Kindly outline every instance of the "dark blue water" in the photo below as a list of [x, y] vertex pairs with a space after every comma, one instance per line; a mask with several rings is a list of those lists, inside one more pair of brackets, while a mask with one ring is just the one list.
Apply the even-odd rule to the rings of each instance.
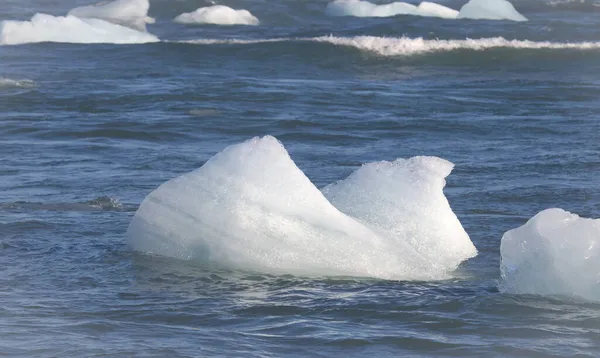
[[[513, 2], [529, 22], [460, 20], [403, 16], [384, 18], [328, 17], [324, 12], [327, 1], [230, 1], [222, 4], [249, 10], [262, 21], [259, 26], [182, 25], [171, 22], [176, 15], [208, 5], [202, 1], [151, 1], [149, 15], [157, 19], [147, 29], [162, 42], [136, 45], [43, 43], [0, 46], [0, 354], [13, 357], [115, 356], [174, 357], [243, 356], [477, 356], [502, 357], [597, 356], [600, 351], [600, 305], [580, 299], [503, 294], [498, 291], [501, 236], [545, 208], [560, 207], [586, 217], [600, 217], [600, 9], [594, 1], [553, 3], [539, 0]], [[422, 282], [340, 277], [311, 278], [234, 269], [134, 252], [127, 245], [126, 230], [141, 201], [161, 183], [197, 168], [227, 146], [267, 133], [281, 140], [300, 169], [319, 187], [344, 178], [363, 163], [422, 155], [440, 156], [456, 164], [444, 190], [452, 208], [480, 253], [462, 264], [449, 280]], [[29, 20], [37, 11], [59, 16], [87, 1], [6, 1], [0, 4], [0, 20]], [[435, 49], [440, 40], [458, 40], [449, 48]], [[521, 41], [489, 47], [494, 38]], [[442, 3], [457, 10], [463, 2], [447, 1]]]

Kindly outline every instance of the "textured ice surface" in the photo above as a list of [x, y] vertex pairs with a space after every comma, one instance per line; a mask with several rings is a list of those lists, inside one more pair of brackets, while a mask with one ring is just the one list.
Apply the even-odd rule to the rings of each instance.
[[454, 269], [465, 259], [476, 255], [476, 250], [452, 209], [442, 190], [445, 185], [445, 178], [452, 170], [453, 164], [441, 158], [420, 156], [407, 159], [398, 159], [392, 162], [383, 161], [364, 165], [344, 180], [324, 188], [323, 192], [333, 205], [343, 212], [359, 220], [399, 245], [409, 244], [430, 263], [439, 265], [444, 269]]
[[[445, 279], [459, 262], [475, 255], [476, 251], [443, 196], [442, 190], [445, 177], [453, 165], [439, 158], [419, 158], [391, 163], [375, 163], [362, 168], [347, 180], [329, 187], [326, 191], [343, 208], [344, 196], [357, 195], [359, 219], [352, 218], [334, 207], [294, 163], [285, 149], [275, 138], [266, 136], [228, 147], [195, 171], [169, 181], [148, 195], [133, 218], [128, 231], [130, 245], [134, 250], [184, 259], [206, 260], [230, 267], [285, 273], [313, 275], [346, 275], [401, 279]], [[376, 185], [388, 185], [374, 192], [369, 203], [367, 191]], [[401, 177], [414, 169], [418, 174]], [[421, 178], [426, 181], [420, 184], [413, 182]], [[371, 212], [373, 219], [362, 214]], [[391, 169], [377, 171], [378, 167]]]
[[173, 21], [186, 24], [207, 24], [230, 25], [258, 25], [260, 21], [247, 10], [236, 10], [223, 5], [215, 5], [213, 6], [200, 8], [191, 13], [184, 13], [176, 17]]
[[436, 3], [430, 2], [421, 2], [417, 8], [418, 15], [425, 16], [438, 17], [443, 18], [454, 19], [458, 17], [458, 11]]
[[482, 19], [495, 20], [527, 21], [527, 18], [520, 14], [508, 0], [471, 0], [461, 8], [457, 18]]
[[148, 16], [148, 12], [150, 5], [148, 0], [117, 0], [107, 3], [105, 2], [94, 5], [78, 7], [71, 10], [68, 14], [82, 18], [95, 18], [100, 19], [117, 24], [145, 31], [147, 23], [154, 23], [154, 19]]
[[336, 16], [374, 17], [389, 17], [399, 15], [406, 15], [425, 16], [447, 18], [456, 18], [459, 12], [452, 9], [436, 3], [428, 2], [423, 2], [416, 6], [412, 4], [404, 2], [395, 2], [387, 4], [378, 5], [367, 1], [359, 0], [335, 0], [327, 5], [325, 12], [329, 15]]
[[505, 293], [551, 295], [572, 295], [594, 300], [600, 300], [600, 220], [583, 218], [563, 210], [554, 208], [545, 210], [533, 217], [524, 226], [505, 232], [501, 242], [501, 280], [500, 289]]
[[5, 21], [0, 24], [0, 44], [8, 45], [41, 42], [86, 43], [104, 43], [127, 44], [155, 42], [160, 40], [149, 33], [142, 32], [98, 19], [81, 19], [75, 16], [57, 17], [45, 14], [35, 14], [30, 21]]

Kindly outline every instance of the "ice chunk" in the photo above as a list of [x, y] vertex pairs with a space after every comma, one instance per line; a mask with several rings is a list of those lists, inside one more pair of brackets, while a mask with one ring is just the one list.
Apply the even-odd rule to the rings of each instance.
[[521, 227], [505, 232], [501, 242], [501, 277], [500, 290], [507, 293], [549, 295], [569, 295], [600, 301], [600, 219], [587, 219], [560, 209], [554, 208], [540, 212]]
[[69, 11], [68, 15], [75, 16], [81, 18], [92, 18], [101, 19], [113, 23], [137, 29], [145, 32], [147, 23], [154, 23], [154, 19], [148, 16], [148, 11], [150, 6], [148, 0], [116, 0], [111, 2], [104, 2], [94, 5], [78, 7]]
[[138, 31], [98, 19], [81, 19], [75, 16], [57, 17], [45, 14], [35, 14], [30, 21], [3, 21], [0, 26], [0, 44], [7, 45], [42, 42], [85, 43], [105, 43], [126, 44], [158, 42], [158, 38], [148, 33]]
[[417, 15], [417, 6], [403, 2], [395, 2], [390, 4], [378, 5], [362, 0], [335, 0], [327, 5], [325, 12], [329, 15], [334, 16], [376, 17], [387, 17], [399, 15]]
[[520, 14], [508, 0], [471, 0], [461, 8], [458, 15], [458, 18], [478, 19], [498, 20], [527, 21], [527, 18]]
[[259, 20], [248, 11], [243, 9], [241, 10], [236, 10], [223, 5], [214, 5], [214, 6], [199, 8], [193, 12], [181, 14], [174, 19], [175, 22], [187, 24], [207, 24], [230, 25], [259, 25]]
[[[438, 201], [430, 204], [429, 210], [395, 211], [383, 214], [381, 210], [374, 209], [373, 215], [392, 215], [433, 214], [431, 218], [415, 217], [401, 220], [414, 226], [404, 230], [398, 226], [394, 232], [380, 228], [374, 229], [341, 212], [331, 204], [294, 163], [285, 149], [274, 137], [266, 136], [228, 147], [197, 170], [167, 182], [151, 193], [142, 203], [131, 222], [127, 235], [132, 248], [139, 251], [185, 259], [207, 260], [226, 266], [246, 269], [308, 275], [345, 275], [414, 280], [442, 279], [447, 277], [458, 261], [452, 246], [432, 259], [426, 256], [428, 250], [418, 247], [434, 242], [439, 231], [428, 229], [419, 233], [420, 225], [414, 224], [422, 219], [433, 225], [437, 225], [437, 214], [448, 214], [444, 208], [437, 210]], [[434, 168], [426, 172], [439, 179], [432, 179], [430, 190], [441, 192], [441, 178], [450, 171], [446, 168]], [[457, 237], [462, 235], [462, 227], [442, 225], [449, 230], [458, 230]], [[437, 193], [417, 201], [422, 205]], [[447, 242], [448, 232], [440, 240]], [[473, 249], [463, 259], [473, 255]], [[404, 208], [411, 205], [398, 203]], [[380, 205], [377, 199], [373, 206]]]
[[456, 19], [459, 13], [458, 11], [436, 3], [430, 2], [421, 2], [417, 8], [417, 13], [422, 16], [439, 17], [439, 18]]
[[381, 234], [392, 239], [398, 245], [408, 244], [419, 252], [427, 261], [435, 264], [449, 271], [454, 270], [462, 261], [476, 255], [476, 250], [442, 192], [446, 182], [444, 178], [450, 174], [453, 164], [443, 159], [435, 157], [414, 157], [409, 159], [398, 159], [392, 162], [383, 161], [364, 165], [345, 180], [324, 188], [324, 194], [339, 210], [359, 220]]
[[376, 17], [389, 17], [399, 15], [408, 15], [425, 16], [447, 18], [456, 18], [459, 12], [452, 9], [436, 3], [428, 2], [423, 2], [418, 6], [404, 2], [396, 2], [388, 4], [377, 5], [367, 1], [359, 0], [335, 0], [327, 5], [325, 12], [329, 15], [334, 16]]

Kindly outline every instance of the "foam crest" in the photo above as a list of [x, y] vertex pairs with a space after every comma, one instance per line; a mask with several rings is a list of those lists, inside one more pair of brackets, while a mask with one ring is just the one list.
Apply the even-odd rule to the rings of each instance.
[[230, 25], [259, 25], [259, 20], [248, 11], [243, 9], [241, 10], [236, 10], [223, 5], [214, 5], [214, 6], [199, 8], [193, 12], [181, 14], [174, 19], [175, 22], [186, 24], [207, 24]]
[[148, 12], [150, 5], [148, 0], [116, 0], [108, 3], [105, 2], [94, 5], [78, 7], [69, 11], [68, 15], [75, 16], [81, 18], [94, 18], [103, 20], [120, 25], [134, 28], [141, 31], [146, 31], [146, 23], [154, 23], [154, 19], [148, 16]]
[[514, 8], [513, 4], [506, 0], [470, 0], [467, 4], [463, 5], [458, 15], [458, 18], [476, 19], [498, 20], [527, 21], [527, 18], [522, 15]]
[[[421, 246], [437, 241], [435, 230], [421, 231], [416, 227], [402, 228], [399, 220], [393, 230], [387, 230], [382, 226], [371, 226], [367, 220], [353, 218], [334, 207], [294, 163], [281, 143], [272, 137], [266, 136], [228, 147], [197, 170], [169, 181], [148, 195], [139, 208], [131, 222], [127, 235], [132, 248], [139, 251], [185, 259], [205, 260], [236, 268], [306, 275], [342, 275], [376, 277], [391, 279], [425, 280], [446, 278], [459, 261], [457, 257], [446, 258], [450, 250], [440, 250], [437, 257], [431, 257]], [[451, 168], [451, 164], [438, 158], [411, 161], [425, 176], [432, 176], [429, 189], [442, 196], [443, 177]], [[439, 202], [427, 203], [429, 196], [417, 201], [424, 209], [386, 213], [378, 195], [372, 206], [372, 216], [426, 214], [425, 208], [428, 204], [432, 213], [454, 215], [448, 207], [434, 208]], [[363, 175], [364, 167], [355, 175], [364, 179], [353, 192], [344, 185], [353, 181], [352, 177], [327, 189], [330, 196], [335, 190], [336, 198], [361, 192], [361, 185], [365, 190], [374, 185]], [[395, 196], [401, 208], [412, 207], [407, 201], [415, 198], [416, 194], [407, 200], [399, 194]], [[437, 216], [430, 218], [416, 217], [399, 219], [403, 222], [425, 220], [438, 223]], [[385, 179], [379, 178], [387, 173], [372, 174], [371, 179], [381, 183]], [[368, 202], [364, 200], [362, 210], [369, 211]], [[473, 255], [473, 250], [463, 255], [463, 260]], [[456, 235], [463, 237], [464, 231], [461, 226]], [[448, 243], [444, 236], [438, 246]], [[407, 181], [401, 181], [395, 185], [403, 186]], [[403, 176], [400, 170], [396, 178]]]
[[476, 39], [454, 40], [428, 40], [421, 38], [406, 38], [408, 37], [394, 38], [369, 36], [345, 37], [326, 36], [314, 38], [314, 41], [330, 43], [336, 45], [347, 46], [374, 53], [383, 56], [407, 56], [435, 52], [443, 52], [459, 50], [467, 50], [482, 51], [497, 48], [530, 49], [576, 49], [585, 50], [600, 49], [600, 42], [557, 43], [544, 41], [540, 42], [525, 40], [508, 40], [501, 37]]
[[5, 21], [0, 24], [0, 44], [7, 45], [44, 42], [81, 43], [101, 43], [130, 44], [158, 42], [158, 38], [148, 33], [138, 31], [98, 19], [83, 19], [73, 16], [56, 16], [38, 13], [32, 17], [31, 21]]
[[553, 208], [542, 211], [522, 226], [504, 233], [501, 243], [501, 291], [508, 293], [548, 295], [563, 295], [580, 297], [592, 300], [600, 300], [600, 219], [587, 219], [560, 209]]

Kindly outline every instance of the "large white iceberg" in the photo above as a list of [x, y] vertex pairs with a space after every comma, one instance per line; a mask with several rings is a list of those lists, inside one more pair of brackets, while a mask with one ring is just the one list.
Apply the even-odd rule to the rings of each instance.
[[[180, 258], [208, 261], [235, 268], [305, 275], [345, 275], [414, 280], [444, 279], [462, 261], [476, 255], [475, 249], [443, 196], [444, 177], [450, 172], [451, 164], [439, 158], [420, 158], [368, 165], [346, 180], [327, 188], [326, 192], [343, 211], [332, 205], [295, 164], [283, 146], [274, 137], [266, 136], [228, 147], [197, 170], [169, 181], [148, 195], [135, 214], [127, 233], [131, 247], [137, 251]], [[358, 219], [343, 213], [355, 195], [360, 211], [350, 208], [349, 213], [356, 214]], [[368, 193], [375, 185], [380, 189], [368, 201]], [[372, 212], [373, 220], [362, 213]], [[419, 174], [408, 174], [415, 169]], [[413, 182], [422, 179], [423, 183]]]
[[497, 20], [527, 21], [527, 18], [520, 14], [508, 0], [471, 0], [461, 8], [457, 18], [480, 19]]
[[542, 211], [522, 226], [504, 233], [501, 243], [501, 279], [500, 288], [502, 292], [520, 294], [557, 295], [575, 296], [593, 300], [600, 300], [600, 219], [587, 219], [560, 209], [553, 208]]
[[159, 42], [158, 38], [153, 35], [98, 19], [83, 19], [73, 16], [55, 16], [44, 14], [35, 14], [30, 21], [3, 21], [0, 25], [0, 44], [7, 45], [42, 42], [85, 43], [101, 43], [130, 44], [154, 42]]
[[78, 7], [69, 11], [68, 15], [75, 16], [81, 18], [92, 18], [101, 19], [106, 21], [140, 30], [145, 32], [147, 23], [154, 23], [154, 19], [148, 16], [148, 12], [150, 5], [148, 0], [117, 0], [110, 2], [104, 2], [93, 5]]
[[175, 22], [187, 24], [207, 24], [230, 25], [259, 25], [259, 20], [248, 11], [243, 9], [237, 10], [231, 8], [223, 5], [215, 5], [213, 6], [200, 8], [190, 13], [184, 13], [178, 16], [174, 20]]

